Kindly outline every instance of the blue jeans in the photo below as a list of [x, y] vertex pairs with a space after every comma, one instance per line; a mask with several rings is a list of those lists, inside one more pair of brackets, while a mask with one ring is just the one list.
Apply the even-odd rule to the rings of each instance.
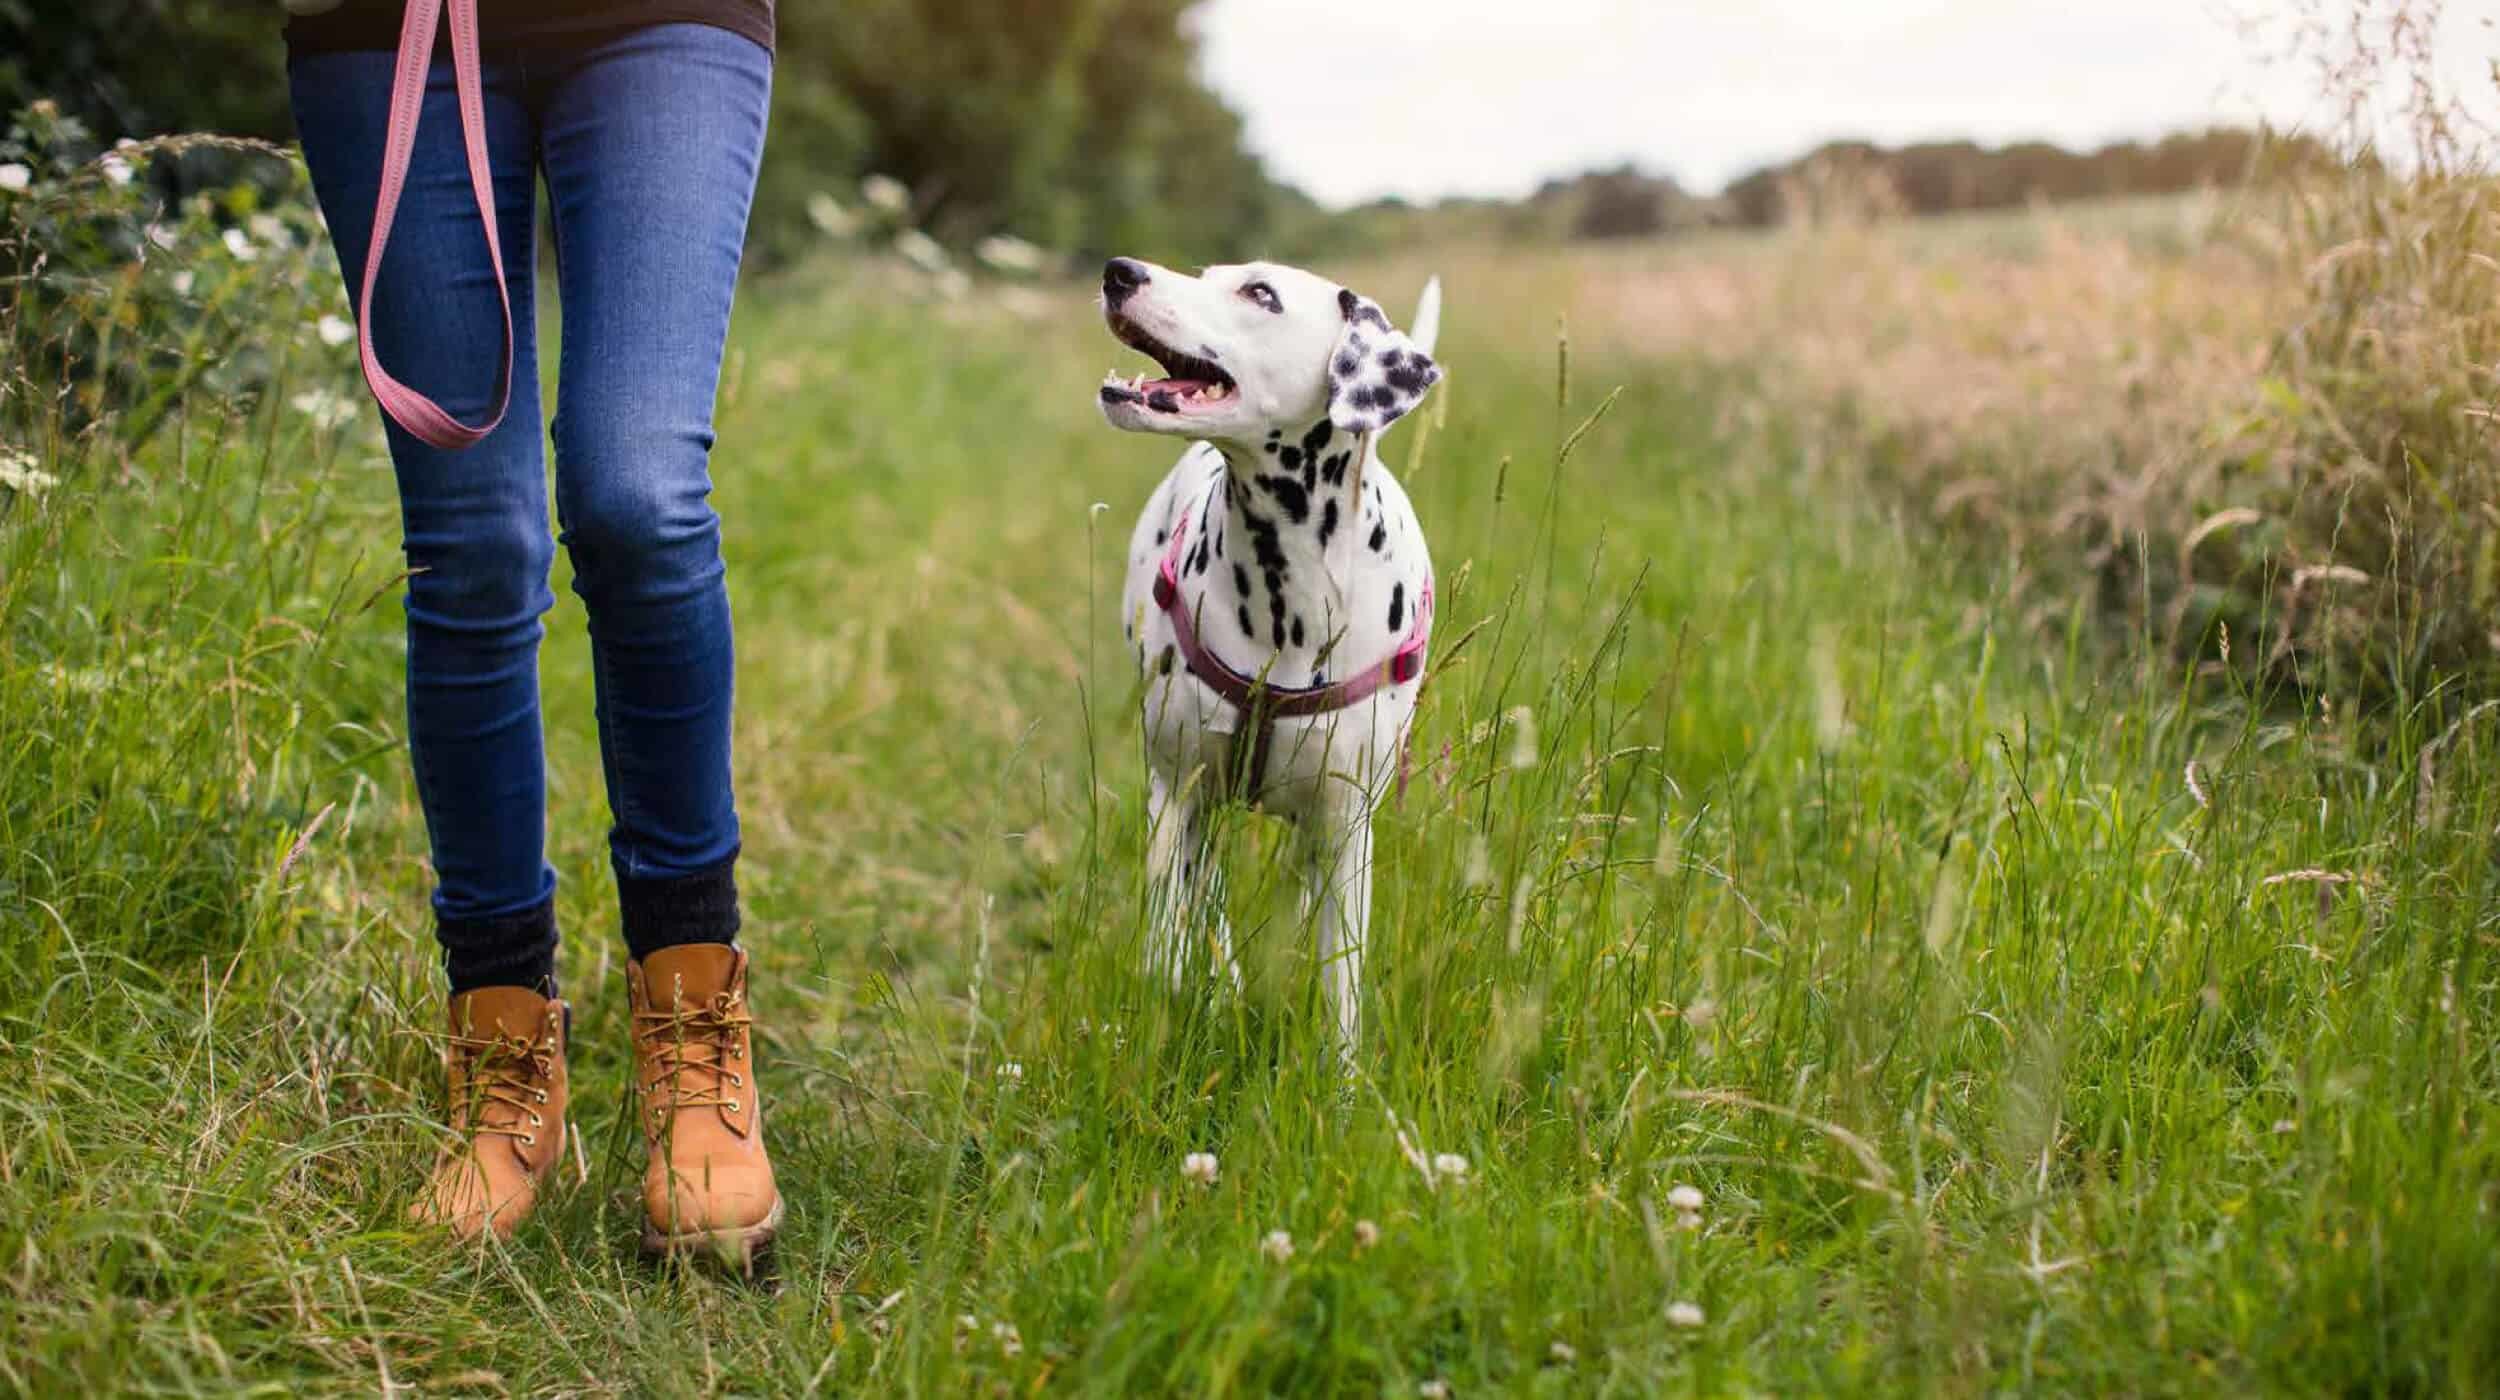
[[[537, 669], [543, 614], [552, 606], [547, 454], [534, 333], [536, 190], [544, 174], [564, 321], [553, 437], [556, 516], [588, 617], [602, 755], [625, 936], [635, 957], [675, 943], [731, 941], [738, 919], [732, 868], [740, 840], [731, 782], [732, 628], [708, 468], [715, 391], [770, 101], [771, 55], [751, 40], [704, 24], [661, 24], [582, 46], [487, 54], [483, 107], [517, 340], [509, 413], [497, 431], [465, 452], [433, 449], [385, 421], [402, 508], [406, 562], [408, 739], [438, 882], [432, 903], [454, 989], [552, 979], [555, 876], [546, 859], [545, 777]], [[466, 170], [450, 64], [436, 58], [408, 183], [376, 291], [372, 330], [383, 363], [464, 421], [482, 421], [494, 390], [502, 320]], [[351, 292], [363, 277], [387, 118], [393, 56], [365, 51], [299, 54], [290, 63], [291, 99], [310, 171]]]

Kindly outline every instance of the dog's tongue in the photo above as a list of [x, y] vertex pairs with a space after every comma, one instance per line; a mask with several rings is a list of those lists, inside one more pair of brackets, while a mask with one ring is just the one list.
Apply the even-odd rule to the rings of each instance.
[[1165, 412], [1177, 412], [1179, 399], [1206, 387], [1206, 381], [1173, 378], [1143, 381], [1138, 389], [1150, 407]]

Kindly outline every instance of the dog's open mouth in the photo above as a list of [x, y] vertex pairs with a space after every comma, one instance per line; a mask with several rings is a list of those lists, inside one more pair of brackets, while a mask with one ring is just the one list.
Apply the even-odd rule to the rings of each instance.
[[1139, 403], [1156, 412], [1177, 414], [1227, 401], [1238, 387], [1232, 377], [1211, 361], [1173, 349], [1124, 316], [1115, 313], [1106, 318], [1115, 337], [1154, 360], [1164, 372], [1164, 377], [1152, 378], [1142, 375], [1124, 379], [1115, 374], [1103, 383], [1098, 394], [1103, 404]]

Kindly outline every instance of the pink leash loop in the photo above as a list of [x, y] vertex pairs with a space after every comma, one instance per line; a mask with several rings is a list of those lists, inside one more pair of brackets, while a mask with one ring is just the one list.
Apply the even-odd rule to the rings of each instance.
[[[494, 431], [505, 415], [510, 398], [514, 351], [513, 316], [500, 246], [485, 137], [476, 0], [409, 0], [405, 10], [392, 91], [384, 160], [357, 313], [360, 361], [366, 380], [382, 409], [403, 428], [431, 446], [448, 450], [467, 448]], [[484, 425], [465, 425], [422, 393], [393, 377], [381, 364], [370, 331], [376, 284], [409, 170], [440, 13], [447, 6], [455, 79], [470, 181], [482, 222], [504, 320], [504, 346], [495, 405]]]

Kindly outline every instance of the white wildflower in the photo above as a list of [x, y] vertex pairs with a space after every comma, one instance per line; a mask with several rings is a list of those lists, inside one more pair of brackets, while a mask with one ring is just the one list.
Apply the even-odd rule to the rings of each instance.
[[823, 234], [837, 238], [847, 237], [856, 231], [858, 221], [855, 215], [827, 192], [819, 191], [809, 195], [805, 203], [805, 211], [811, 223]]
[[1558, 1339], [1550, 1342], [1548, 1355], [1550, 1360], [1557, 1365], [1569, 1366], [1575, 1363], [1577, 1359], [1576, 1347], [1566, 1341]]
[[179, 240], [175, 229], [161, 222], [150, 222], [145, 229], [145, 236], [152, 245], [160, 250], [170, 251], [176, 247]]
[[1023, 1079], [1025, 1071], [1021, 1062], [1009, 1061], [996, 1066], [995, 1075], [1004, 1080], [1019, 1082]]
[[1445, 1380], [1436, 1377], [1419, 1382], [1418, 1393], [1422, 1400], [1447, 1400], [1451, 1393], [1451, 1388]]
[[1020, 1333], [1016, 1326], [1009, 1322], [1001, 1321], [992, 1325], [991, 1334], [1003, 1355], [1013, 1357], [1020, 1355], [1023, 1349]]
[[323, 344], [333, 347], [345, 344], [355, 336], [354, 326], [349, 321], [334, 314], [325, 314], [316, 322], [315, 329], [317, 336]]
[[1718, 1013], [1717, 1004], [1707, 999], [1697, 999], [1682, 1010], [1681, 1017], [1687, 1026], [1696, 1029], [1704, 1028], [1714, 1021]]
[[13, 492], [30, 496], [39, 496], [58, 484], [58, 477], [37, 468], [32, 456], [0, 448], [0, 487], [5, 487]]
[[1354, 1239], [1358, 1249], [1368, 1249], [1378, 1244], [1380, 1236], [1379, 1226], [1367, 1219], [1358, 1219], [1353, 1226]]
[[2292, 1119], [2280, 1119], [2273, 1122], [2270, 1129], [2274, 1133], [2279, 1135], [2295, 1133], [2298, 1125]]
[[1454, 1180], [1463, 1180], [1470, 1172], [1470, 1163], [1466, 1157], [1454, 1153], [1439, 1153], [1432, 1160], [1436, 1175]]
[[327, 431], [343, 425], [353, 419], [358, 409], [351, 399], [323, 386], [292, 395], [288, 403], [292, 408], [310, 418], [318, 429]]
[[923, 271], [934, 274], [950, 265], [943, 247], [933, 238], [918, 229], [906, 229], [896, 235], [893, 245], [896, 252], [906, 260]]
[[1700, 1211], [1705, 1203], [1704, 1194], [1697, 1188], [1687, 1184], [1678, 1184], [1669, 1191], [1667, 1199], [1671, 1207], [1679, 1211]]
[[21, 192], [29, 188], [32, 181], [32, 170], [23, 163], [11, 162], [0, 165], [0, 191]]
[[116, 186], [128, 186], [135, 176], [134, 168], [128, 159], [118, 154], [109, 153], [99, 158], [97, 163], [105, 181]]
[[293, 233], [279, 217], [268, 213], [255, 213], [245, 221], [251, 236], [268, 246], [280, 249], [291, 247], [293, 243]]
[[1490, 880], [1491, 856], [1488, 842], [1481, 833], [1470, 832], [1466, 846], [1461, 879], [1465, 887], [1471, 889], [1481, 888]]
[[1509, 767], [1518, 770], [1533, 769], [1537, 763], [1537, 731], [1532, 709], [1521, 705], [1509, 711], [1507, 716], [1512, 738], [1511, 750], [1508, 759]]
[[1699, 1211], [1684, 1211], [1677, 1214], [1676, 1227], [1679, 1231], [1690, 1232], [1699, 1231], [1703, 1226], [1703, 1217]]
[[258, 258], [259, 250], [243, 230], [234, 226], [224, 230], [221, 236], [222, 243], [229, 255], [239, 262], [251, 262]]
[[998, 271], [1026, 275], [1038, 272], [1044, 264], [1046, 257], [1044, 250], [1029, 241], [1009, 235], [1000, 234], [986, 237], [976, 245], [975, 255], [984, 264]]
[[1215, 1185], [1219, 1177], [1219, 1164], [1215, 1153], [1193, 1152], [1186, 1155], [1182, 1167], [1182, 1174], [1185, 1179], [1206, 1186]]
[[1260, 1246], [1262, 1254], [1272, 1262], [1283, 1263], [1293, 1258], [1295, 1247], [1290, 1235], [1286, 1230], [1278, 1229], [1269, 1232], [1263, 1239]]
[[1665, 1310], [1665, 1319], [1672, 1326], [1684, 1329], [1701, 1328], [1707, 1318], [1699, 1306], [1688, 1301], [1678, 1301], [1669, 1304]]
[[169, 280], [170, 287], [179, 296], [189, 296], [195, 281], [195, 275], [191, 270], [185, 269], [174, 273]]
[[863, 199], [873, 207], [890, 214], [901, 214], [909, 208], [911, 201], [910, 189], [900, 181], [882, 174], [871, 174], [862, 179], [860, 188]]

